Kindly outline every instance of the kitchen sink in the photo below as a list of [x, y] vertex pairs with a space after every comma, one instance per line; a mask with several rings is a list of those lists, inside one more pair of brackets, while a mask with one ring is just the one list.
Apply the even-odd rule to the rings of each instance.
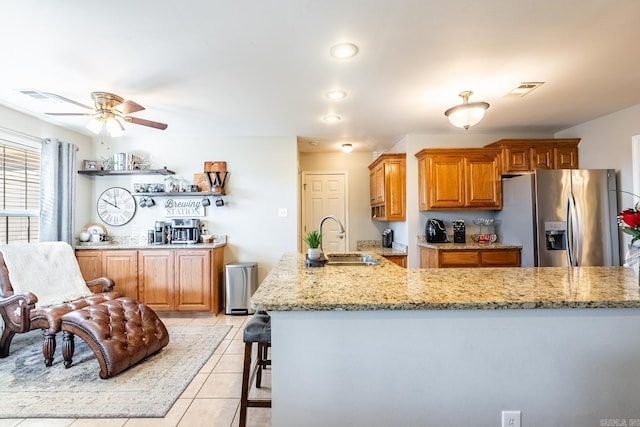
[[370, 255], [361, 253], [330, 253], [326, 255], [327, 261], [326, 265], [341, 266], [375, 266], [380, 265], [380, 262]]

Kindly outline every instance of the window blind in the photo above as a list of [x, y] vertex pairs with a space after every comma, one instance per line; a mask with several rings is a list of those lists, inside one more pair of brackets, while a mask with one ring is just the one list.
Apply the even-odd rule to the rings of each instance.
[[39, 233], [40, 168], [40, 150], [36, 148], [17, 144], [0, 138], [0, 244], [20, 242], [37, 242]]

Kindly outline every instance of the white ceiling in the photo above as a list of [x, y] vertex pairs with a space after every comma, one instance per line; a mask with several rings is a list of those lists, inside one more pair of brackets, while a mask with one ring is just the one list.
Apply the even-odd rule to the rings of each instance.
[[[482, 122], [468, 131], [481, 133], [555, 131], [640, 103], [640, 0], [559, 0], [553, 1], [513, 0], [224, 0], [115, 0], [100, 3], [77, 0], [54, 1], [0, 0], [0, 103], [86, 134], [86, 117], [52, 117], [41, 114], [46, 111], [83, 112], [78, 106], [33, 100], [16, 89], [32, 89], [55, 93], [91, 106], [91, 91], [113, 92], [147, 107], [135, 116], [170, 124], [166, 131], [126, 124], [127, 137], [160, 132], [173, 136], [293, 136], [320, 141], [320, 147], [335, 147], [337, 141], [351, 141], [357, 149], [384, 150], [406, 134], [466, 132], [450, 125], [442, 112], [461, 101], [457, 93], [469, 89], [475, 92], [469, 101], [486, 101], [492, 104]], [[349, 61], [330, 58], [329, 47], [338, 42], [354, 42], [361, 53]], [[505, 96], [511, 89], [526, 81], [542, 81], [546, 84], [522, 98]], [[323, 96], [328, 90], [339, 88], [349, 93], [346, 99], [332, 102]], [[344, 118], [337, 124], [326, 124], [320, 119], [326, 114], [338, 114]]]

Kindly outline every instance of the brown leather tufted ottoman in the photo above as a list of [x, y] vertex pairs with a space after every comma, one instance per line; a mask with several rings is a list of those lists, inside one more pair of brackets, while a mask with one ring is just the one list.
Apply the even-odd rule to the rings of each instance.
[[65, 367], [69, 368], [72, 363], [72, 358], [74, 351], [74, 335], [78, 336], [85, 341], [95, 354], [100, 366], [100, 377], [106, 379], [123, 371], [148, 356], [157, 352], [169, 343], [169, 336], [165, 326], [152, 309], [139, 301], [131, 298], [124, 297], [90, 306], [65, 314], [62, 318], [63, 343], [62, 350]]

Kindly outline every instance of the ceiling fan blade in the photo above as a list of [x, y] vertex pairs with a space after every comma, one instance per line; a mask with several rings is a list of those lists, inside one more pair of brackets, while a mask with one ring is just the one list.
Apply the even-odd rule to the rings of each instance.
[[77, 105], [84, 108], [88, 109], [92, 109], [94, 108], [73, 100], [64, 97], [56, 94], [43, 92], [46, 95], [51, 97], [56, 98], [62, 101]]
[[95, 114], [93, 113], [53, 113], [45, 112], [44, 114], [50, 115], [61, 116], [91, 116]]
[[136, 124], [155, 128], [163, 130], [164, 130], [169, 126], [166, 124], [162, 123], [148, 120], [129, 116], [126, 116], [122, 118], [127, 122]]
[[142, 106], [132, 101], [128, 100], [114, 107], [114, 108], [122, 113], [122, 114], [127, 115], [131, 113], [141, 111], [146, 109]]

